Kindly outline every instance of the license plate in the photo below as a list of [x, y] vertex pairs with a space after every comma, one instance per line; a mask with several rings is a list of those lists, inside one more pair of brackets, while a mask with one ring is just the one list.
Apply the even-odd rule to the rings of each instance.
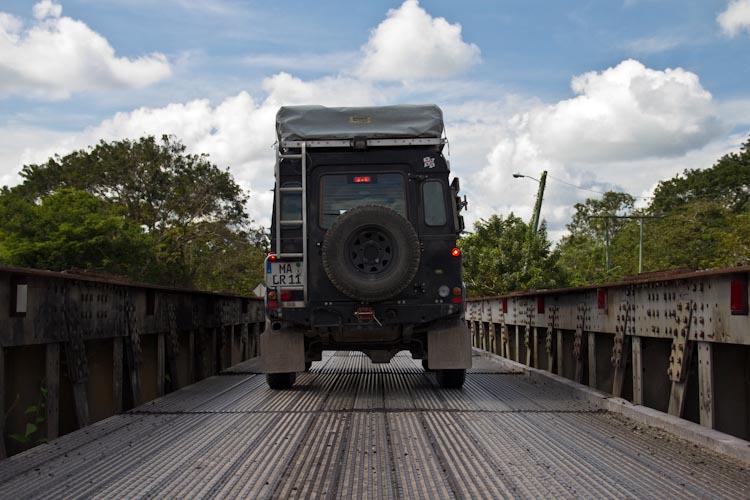
[[302, 272], [302, 262], [267, 262], [266, 275], [266, 286], [269, 288], [273, 287], [296, 286], [300, 286], [304, 284], [304, 276]]

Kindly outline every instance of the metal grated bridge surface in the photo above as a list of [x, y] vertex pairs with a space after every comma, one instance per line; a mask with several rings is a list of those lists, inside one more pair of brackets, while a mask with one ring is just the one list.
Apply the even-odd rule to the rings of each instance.
[[253, 360], [121, 415], [115, 416], [0, 463], [0, 498], [357, 498], [750, 498], [750, 474], [744, 465], [578, 400], [573, 390], [555, 382], [536, 382], [512, 367], [475, 356], [464, 390], [442, 390], [407, 353], [398, 354], [389, 365], [374, 365], [361, 353], [330, 352], [307, 373], [300, 374], [292, 391], [271, 391], [262, 375], [255, 374]]

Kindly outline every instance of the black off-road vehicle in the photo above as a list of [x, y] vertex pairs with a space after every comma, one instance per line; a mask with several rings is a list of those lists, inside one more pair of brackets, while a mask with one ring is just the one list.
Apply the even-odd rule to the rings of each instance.
[[267, 328], [261, 336], [261, 354], [269, 386], [282, 389], [293, 385], [297, 372], [305, 370], [327, 350], [351, 350], [364, 352], [375, 363], [387, 363], [398, 351], [407, 350], [429, 370], [434, 370], [441, 387], [461, 387], [471, 362], [470, 335], [463, 319], [465, 292], [461, 274], [461, 254], [455, 242], [463, 227], [458, 178], [449, 183], [449, 165], [442, 153], [444, 144], [442, 112], [436, 105], [359, 108], [327, 108], [320, 106], [281, 107], [276, 117], [278, 139], [274, 209], [271, 231], [272, 252], [266, 260], [267, 292]]

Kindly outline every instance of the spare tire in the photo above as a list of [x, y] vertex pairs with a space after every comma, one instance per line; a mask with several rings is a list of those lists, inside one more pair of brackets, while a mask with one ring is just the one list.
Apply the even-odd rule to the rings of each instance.
[[378, 205], [365, 205], [349, 210], [340, 216], [327, 232], [322, 245], [322, 260], [325, 272], [333, 285], [344, 294], [354, 299], [364, 301], [382, 301], [395, 296], [411, 283], [415, 276], [419, 266], [421, 249], [417, 233], [409, 222], [397, 212], [387, 207]]

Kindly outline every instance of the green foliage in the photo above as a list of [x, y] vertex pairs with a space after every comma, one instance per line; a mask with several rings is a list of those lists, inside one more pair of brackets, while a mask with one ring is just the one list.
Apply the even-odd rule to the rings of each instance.
[[[25, 424], [24, 433], [12, 433], [8, 437], [20, 444], [28, 446], [34, 446], [46, 442], [48, 438], [40, 437], [37, 434], [40, 429], [39, 426], [43, 424], [46, 420], [46, 413], [47, 391], [42, 382], [39, 398], [37, 404], [28, 406], [23, 413], [25, 417], [29, 419]], [[8, 410], [8, 415], [15, 408], [20, 400], [20, 395], [17, 394], [14, 402]]]
[[[623, 248], [629, 245], [625, 243], [632, 239], [633, 222], [626, 219], [612, 219], [606, 220], [600, 217], [608, 215], [626, 215], [632, 212], [634, 206], [635, 198], [627, 193], [607, 192], [599, 199], [589, 198], [583, 203], [576, 204], [571, 223], [566, 226], [570, 233], [562, 238], [557, 248], [560, 253], [560, 264], [568, 271], [569, 285], [578, 286], [595, 282], [611, 281], [625, 276], [625, 269], [630, 269], [632, 260]], [[606, 235], [608, 231], [610, 242], [610, 270], [606, 269]]]
[[558, 262], [559, 254], [550, 250], [551, 246], [546, 234], [546, 223], [542, 224], [531, 244], [531, 257], [528, 267], [524, 268], [529, 241], [529, 226], [512, 213], [506, 218], [494, 215], [488, 220], [481, 220], [475, 223], [473, 233], [461, 238], [459, 244], [463, 255], [464, 277], [470, 294], [474, 296], [496, 295], [519, 289], [544, 288], [553, 288], [563, 286], [565, 282], [564, 273]]
[[0, 197], [0, 220], [5, 221], [0, 227], [0, 261], [17, 266], [57, 270], [76, 268], [99, 270], [119, 274], [135, 274], [148, 253], [148, 237], [135, 222], [128, 220], [120, 207], [104, 201], [86, 192], [71, 188], [64, 188], [45, 197], [38, 203], [6, 191]]
[[686, 170], [682, 176], [677, 176], [668, 180], [659, 182], [654, 194], [651, 210], [656, 212], [665, 213], [672, 212], [694, 202], [702, 200], [717, 203], [732, 213], [750, 213], [750, 137], [746, 142], [741, 145], [739, 153], [730, 153], [722, 157], [711, 168]]
[[154, 137], [100, 143], [94, 147], [49, 159], [46, 163], [24, 166], [21, 172], [24, 181], [21, 185], [0, 191], [0, 264], [59, 270], [80, 268], [125, 275], [134, 280], [174, 286], [250, 292], [264, 277], [257, 257], [265, 251], [266, 239], [262, 231], [251, 228], [245, 209], [247, 195], [228, 173], [213, 165], [205, 155], [188, 155], [183, 144], [165, 135], [159, 142]]

